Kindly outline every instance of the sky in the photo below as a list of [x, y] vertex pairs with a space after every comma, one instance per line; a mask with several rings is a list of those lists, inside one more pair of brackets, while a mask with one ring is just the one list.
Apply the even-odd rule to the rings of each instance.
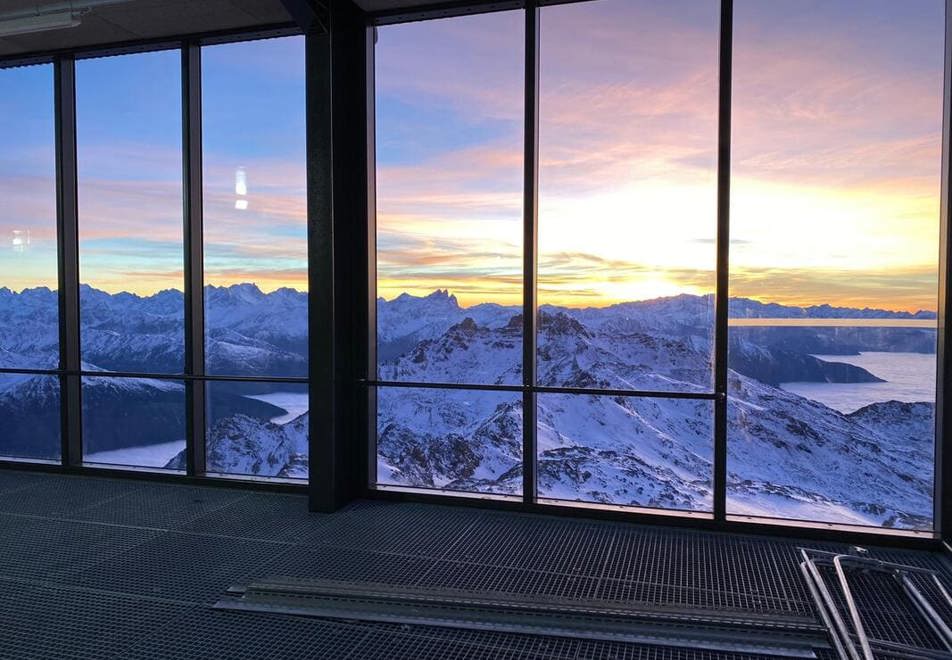
[[[731, 295], [792, 304], [829, 304], [914, 310], [936, 308], [943, 36], [942, 0], [735, 0], [730, 272]], [[541, 9], [539, 302], [582, 306], [714, 290], [718, 3], [713, 0], [598, 0]], [[379, 28], [375, 78], [378, 294], [386, 298], [448, 287], [465, 305], [488, 301], [519, 304], [522, 293], [523, 13], [511, 11]], [[219, 285], [250, 281], [265, 289], [306, 288], [303, 39], [287, 38], [203, 48], [206, 282]], [[81, 279], [101, 289], [145, 294], [182, 286], [181, 107], [178, 51], [81, 60], [77, 67]], [[51, 66], [0, 70], [0, 284], [14, 289], [56, 283]]]
[[[731, 295], [792, 304], [830, 304], [915, 310], [936, 308], [944, 3], [938, 0], [903, 3], [850, 0], [739, 0], [735, 1], [731, 221]], [[540, 184], [538, 289], [540, 302], [576, 306], [598, 305], [684, 293], [708, 293], [714, 290], [716, 202], [718, 3], [708, 0], [601, 0], [542, 8], [540, 23]], [[522, 179], [522, 13], [517, 11], [379, 28], [376, 69], [378, 294], [385, 297], [449, 287], [464, 303], [521, 301]]]
[[[267, 292], [284, 286], [307, 289], [303, 38], [291, 37], [203, 48], [203, 130], [205, 283], [219, 286], [251, 281]], [[164, 289], [183, 289], [182, 108], [179, 51], [173, 50], [77, 61], [77, 145], [79, 184], [80, 281], [110, 292], [128, 291], [146, 296]], [[0, 284], [15, 290], [35, 286], [56, 287], [55, 207], [52, 66], [45, 65], [0, 71], [0, 227], [3, 244]], [[27, 231], [30, 245], [22, 244]]]

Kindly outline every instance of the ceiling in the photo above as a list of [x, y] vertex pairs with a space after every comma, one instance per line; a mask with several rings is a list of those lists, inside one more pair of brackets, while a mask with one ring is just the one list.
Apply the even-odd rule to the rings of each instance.
[[[0, 56], [21, 54], [187, 34], [225, 30], [288, 22], [290, 17], [279, 0], [129, 0], [123, 3], [95, 8], [82, 16], [82, 23], [77, 27], [4, 37], [0, 37]], [[3, 14], [54, 4], [48, 0], [3, 0], [0, 4], [0, 18]]]
[[[12, 56], [138, 40], [256, 27], [290, 22], [291, 17], [280, 0], [126, 0], [117, 4], [103, 6], [90, 10], [82, 16], [82, 23], [77, 27], [10, 36], [0, 37], [0, 56]], [[433, 4], [433, 0], [354, 0], [365, 11], [376, 12]], [[63, 3], [59, 0], [0, 0], [0, 16], [14, 12]], [[83, 0], [75, 0], [80, 6]]]

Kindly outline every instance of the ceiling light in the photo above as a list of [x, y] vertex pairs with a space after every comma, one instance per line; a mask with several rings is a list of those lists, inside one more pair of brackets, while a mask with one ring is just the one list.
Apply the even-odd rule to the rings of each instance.
[[39, 32], [50, 30], [77, 27], [81, 22], [80, 14], [70, 11], [0, 20], [0, 37]]

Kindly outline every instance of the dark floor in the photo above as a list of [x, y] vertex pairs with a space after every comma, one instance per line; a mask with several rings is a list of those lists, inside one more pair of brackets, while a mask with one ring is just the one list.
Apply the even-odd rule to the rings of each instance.
[[[308, 514], [304, 497], [228, 489], [0, 470], [0, 658], [414, 658], [685, 658], [712, 658], [712, 653], [572, 639], [244, 613], [210, 609], [228, 588], [260, 577], [287, 576], [558, 596], [573, 599], [637, 602], [654, 607], [697, 607], [744, 613], [813, 618], [813, 609], [797, 566], [795, 542], [752, 537], [716, 535], [616, 523], [558, 518], [429, 505], [359, 502], [334, 515]], [[944, 559], [934, 554], [884, 551], [879, 556], [932, 567], [944, 565]]]

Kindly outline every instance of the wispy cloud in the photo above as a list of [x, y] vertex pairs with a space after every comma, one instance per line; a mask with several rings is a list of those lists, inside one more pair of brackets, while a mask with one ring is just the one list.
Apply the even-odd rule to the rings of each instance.
[[[861, 17], [845, 10], [843, 3], [810, 1], [801, 6], [749, 5], [736, 13], [733, 109], [732, 282], [742, 294], [801, 303], [828, 301], [905, 308], [934, 307], [938, 223], [942, 58], [939, 1], [900, 12], [887, 3], [873, 3]], [[542, 12], [540, 276], [541, 294], [568, 301], [710, 289], [715, 225], [718, 23], [716, 3], [606, 1], [544, 8]], [[403, 105], [420, 107], [420, 139], [437, 140], [443, 133], [426, 129], [442, 115], [449, 126], [479, 128], [480, 142], [408, 150], [404, 160], [392, 154], [399, 144], [377, 134], [389, 157], [378, 170], [379, 255], [386, 287], [404, 285], [464, 286], [498, 296], [512, 296], [497, 272], [479, 263], [517, 246], [499, 222], [477, 229], [479, 220], [517, 218], [521, 205], [521, 127], [515, 119], [522, 112], [521, 78], [510, 54], [521, 46], [518, 19], [496, 15], [479, 23], [465, 19], [382, 29], [378, 53], [378, 126], [399, 126], [398, 138], [412, 144], [415, 118]], [[421, 239], [409, 246], [396, 240], [401, 232]], [[388, 99], [399, 99], [398, 113], [388, 118]], [[478, 83], [488, 78], [499, 81], [489, 91]]]

